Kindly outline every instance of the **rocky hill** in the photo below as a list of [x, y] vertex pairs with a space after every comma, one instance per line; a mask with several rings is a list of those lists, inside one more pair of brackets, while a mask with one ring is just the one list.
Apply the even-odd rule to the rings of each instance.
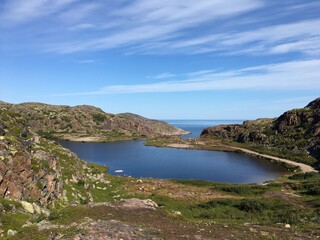
[[116, 115], [103, 112], [101, 109], [91, 106], [84, 105], [75, 107], [65, 106], [58, 106], [35, 103], [11, 104], [0, 102], [0, 106], [3, 110], [7, 110], [14, 114], [19, 114], [25, 120], [26, 124], [42, 136], [79, 141], [110, 141], [136, 139], [148, 137], [179, 135], [186, 134], [187, 132], [170, 125], [162, 121], [152, 120], [133, 114], [120, 114]]
[[73, 153], [52, 141], [42, 138], [29, 127], [26, 119], [17, 112], [13, 112], [5, 108], [0, 107], [0, 198], [22, 201], [27, 201], [42, 207], [49, 206], [57, 202], [62, 203], [79, 202], [89, 202], [93, 200], [91, 190], [96, 182], [103, 182], [103, 178], [98, 174], [94, 174], [94, 170], [81, 160]]
[[261, 151], [284, 157], [291, 158], [294, 160], [307, 163], [314, 166], [319, 167], [320, 155], [320, 97], [310, 103], [304, 108], [291, 110], [284, 113], [279, 117], [274, 119], [260, 119], [252, 121], [246, 121], [241, 125], [237, 124], [233, 125], [223, 125], [207, 128], [202, 131], [201, 136], [202, 139], [212, 139], [216, 138], [229, 140], [247, 145]]

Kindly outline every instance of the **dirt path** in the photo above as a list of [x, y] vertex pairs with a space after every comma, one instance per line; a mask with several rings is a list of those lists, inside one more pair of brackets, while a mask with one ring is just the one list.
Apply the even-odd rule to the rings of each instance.
[[[300, 168], [303, 173], [310, 172], [318, 172], [314, 168], [308, 165], [301, 163], [296, 162], [291, 160], [281, 158], [269, 155], [259, 153], [254, 151], [239, 147], [235, 147], [227, 145], [217, 145], [217, 147], [221, 147], [221, 146], [234, 150], [240, 151], [247, 154], [260, 157], [267, 159], [286, 163], [291, 165], [300, 167]], [[179, 144], [168, 144], [167, 147], [177, 148], [192, 149], [197, 149], [197, 146], [196, 146], [192, 144], [183, 144], [177, 143]], [[204, 143], [199, 141], [198, 144], [199, 145], [204, 145]]]
[[301, 171], [305, 173], [308, 172], [318, 172], [314, 168], [308, 165], [301, 163], [295, 162], [290, 160], [277, 157], [271, 156], [272, 155], [261, 154], [257, 152], [249, 150], [244, 148], [228, 146], [229, 147], [232, 149], [241, 151], [248, 154], [256, 156], [261, 157], [272, 160], [286, 163], [292, 165], [300, 167]]

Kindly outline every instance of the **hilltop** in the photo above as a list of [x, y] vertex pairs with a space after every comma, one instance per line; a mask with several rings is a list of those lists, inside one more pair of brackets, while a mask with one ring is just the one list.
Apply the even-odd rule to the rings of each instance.
[[0, 102], [0, 106], [3, 111], [9, 110], [8, 114], [19, 114], [25, 121], [26, 125], [30, 126], [37, 133], [48, 138], [54, 138], [77, 141], [90, 141], [94, 142], [103, 141], [112, 141], [138, 139], [161, 136], [170, 136], [187, 134], [187, 132], [162, 121], [148, 119], [134, 114], [114, 114], [106, 113], [100, 109], [92, 106], [84, 105], [72, 107], [68, 106], [62, 106], [50, 105], [39, 103], [32, 103], [12, 104]]
[[286, 112], [277, 118], [271, 119], [259, 119], [251, 121], [246, 121], [242, 124], [226, 125], [221, 125], [207, 128], [202, 131], [201, 136], [201, 140], [209, 140], [218, 139], [222, 140], [240, 144], [240, 146], [276, 156], [288, 158], [299, 162], [308, 164], [318, 168], [320, 167], [319, 163], [320, 159], [320, 98], [317, 98], [305, 107], [300, 109], [294, 109]]

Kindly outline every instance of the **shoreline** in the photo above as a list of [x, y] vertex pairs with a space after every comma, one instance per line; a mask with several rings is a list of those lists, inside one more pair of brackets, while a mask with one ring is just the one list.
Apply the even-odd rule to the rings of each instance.
[[[278, 162], [292, 165], [300, 168], [301, 172], [305, 173], [310, 172], [318, 172], [316, 169], [309, 165], [297, 162], [287, 159], [265, 154], [262, 154], [258, 152], [246, 149], [247, 148], [236, 147], [224, 144], [225, 145], [221, 145], [211, 146], [213, 147], [230, 149], [228, 150], [233, 151], [239, 151], [245, 154], [263, 158], [269, 160]], [[196, 145], [184, 143], [176, 143], [170, 144], [163, 146], [163, 147], [187, 149], [200, 150], [206, 150], [208, 149], [203, 149], [198, 146], [205, 146], [205, 142], [198, 142], [198, 144]], [[222, 151], [218, 149], [213, 149], [211, 150], [218, 151]]]

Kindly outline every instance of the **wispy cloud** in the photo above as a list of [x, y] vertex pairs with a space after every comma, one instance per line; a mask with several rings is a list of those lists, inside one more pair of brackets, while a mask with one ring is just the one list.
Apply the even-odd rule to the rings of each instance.
[[[99, 21], [112, 22], [120, 22], [123, 24], [113, 31], [109, 31], [104, 34], [93, 34], [91, 38], [60, 43], [49, 50], [61, 53], [71, 53], [85, 51], [95, 51], [121, 47], [125, 46], [129, 48], [141, 46], [146, 43], [154, 44], [181, 36], [185, 36], [188, 29], [201, 26], [201, 24], [208, 23], [216, 20], [233, 17], [258, 8], [263, 5], [261, 0], [234, 0], [226, 2], [221, 0], [214, 1], [208, 0], [194, 1], [176, 0], [178, 1], [158, 0], [149, 1], [147, 0], [137, 0], [118, 8], [112, 9], [104, 13], [104, 17], [100, 16]], [[80, 28], [77, 24], [74, 28]]]
[[[174, 50], [181, 49], [188, 49], [188, 54], [195, 54], [215, 52], [222, 54], [276, 54], [292, 52], [299, 52], [310, 55], [320, 54], [320, 28], [315, 27], [320, 25], [320, 19], [311, 19], [311, 20], [275, 25], [249, 31], [234, 32], [234, 31], [202, 36], [197, 38], [185, 39], [178, 41], [168, 41], [164, 46], [168, 49]], [[153, 51], [151, 47], [146, 51], [155, 52], [159, 51], [158, 46], [155, 45]]]
[[159, 79], [171, 78], [176, 76], [176, 74], [168, 73], [170, 72], [164, 72], [166, 73], [162, 73], [154, 76], [148, 76], [148, 78]]
[[2, 22], [2, 25], [5, 24], [11, 25], [12, 24], [28, 23], [30, 21], [35, 19], [53, 14], [60, 11], [65, 7], [80, 0], [57, 0], [53, 1], [47, 0], [11, 0], [9, 1], [5, 1], [2, 6], [2, 11], [0, 16], [0, 20], [4, 21], [6, 22]]
[[[63, 54], [93, 51], [104, 51], [117, 48], [121, 48], [124, 54], [155, 54], [159, 55], [176, 53], [183, 54], [205, 54], [212, 53], [220, 55], [254, 55], [298, 53], [309, 56], [320, 56], [320, 15], [313, 13], [307, 18], [303, 16], [305, 11], [312, 11], [319, 6], [319, 1], [311, 0], [306, 3], [298, 0], [294, 3], [276, 3], [265, 0], [174, 0], [141, 0], [123, 1], [43, 0], [5, 0], [0, 5], [0, 27], [6, 27], [7, 34], [14, 32], [16, 26], [22, 25], [36, 36], [41, 35], [41, 38], [30, 39], [30, 45], [34, 44], [40, 51]], [[265, 17], [260, 18], [257, 12], [262, 10], [267, 12], [272, 19]], [[277, 12], [277, 16], [272, 16], [273, 12]]]
[[82, 60], [78, 60], [77, 62], [81, 64], [90, 64], [95, 63], [98, 61], [94, 59], [84, 59]]
[[189, 78], [172, 81], [166, 81], [154, 83], [127, 85], [118, 85], [106, 86], [95, 91], [89, 92], [58, 94], [53, 96], [95, 95], [112, 94], [135, 93], [156, 93], [179, 92], [209, 91], [228, 90], [279, 90], [283, 91], [302, 90], [313, 90], [320, 89], [319, 79], [320, 73], [320, 60], [306, 60], [304, 61], [296, 61], [277, 64], [265, 65], [228, 71], [212, 72], [207, 71], [199, 72], [199, 74]]

